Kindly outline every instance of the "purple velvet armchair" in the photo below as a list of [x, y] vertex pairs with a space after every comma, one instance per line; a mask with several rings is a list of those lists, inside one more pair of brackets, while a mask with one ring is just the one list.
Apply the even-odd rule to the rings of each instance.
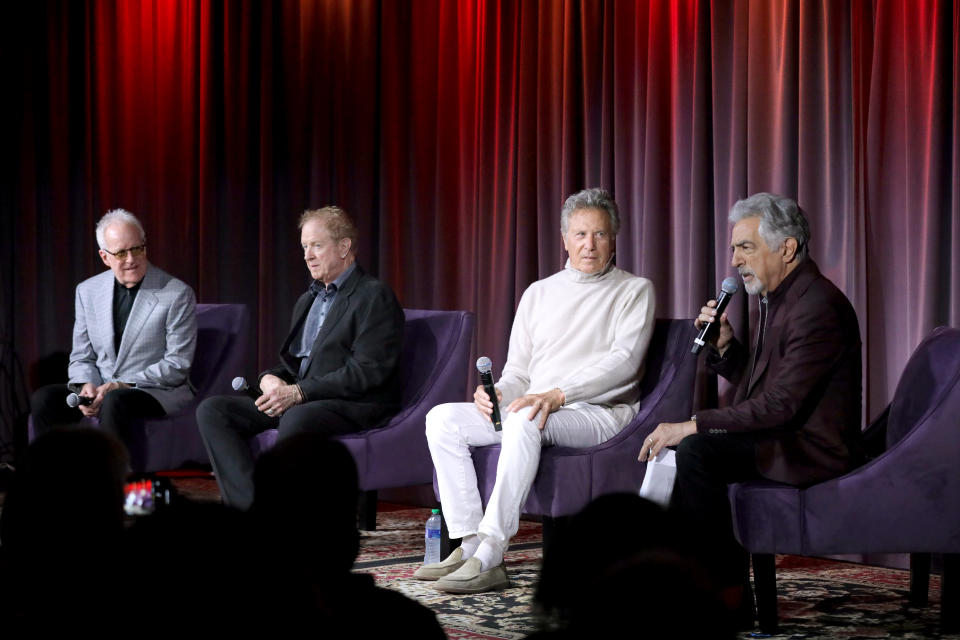
[[[182, 410], [158, 419], [145, 420], [131, 427], [127, 442], [133, 471], [147, 472], [176, 469], [188, 463], [207, 464], [208, 460], [195, 420], [196, 406], [207, 396], [231, 392], [230, 381], [235, 372], [244, 370], [248, 336], [249, 316], [246, 306], [241, 304], [197, 304], [196, 311], [198, 328], [197, 345], [190, 373], [190, 378], [196, 391], [195, 400]], [[32, 420], [29, 425], [29, 439], [34, 439]], [[96, 425], [96, 418], [91, 418], [89, 422]]]
[[[356, 461], [362, 498], [360, 518], [362, 527], [367, 530], [376, 530], [376, 490], [428, 484], [432, 477], [433, 467], [425, 436], [425, 415], [436, 404], [465, 400], [467, 392], [467, 378], [470, 371], [469, 357], [475, 322], [475, 314], [464, 311], [438, 311], [405, 309], [404, 345], [400, 364], [403, 387], [400, 410], [386, 425], [337, 438], [347, 446]], [[258, 435], [251, 444], [255, 455], [273, 445], [277, 437], [277, 430], [269, 430]]]
[[[553, 532], [554, 520], [577, 513], [598, 496], [618, 492], [638, 492], [647, 466], [636, 460], [644, 440], [660, 422], [675, 422], [690, 419], [697, 359], [690, 351], [694, 334], [693, 321], [688, 319], [662, 319], [657, 321], [646, 359], [646, 370], [641, 385], [641, 406], [635, 419], [612, 439], [598, 446], [585, 449], [550, 447], [543, 449], [539, 469], [523, 510], [525, 514], [542, 516], [544, 526], [544, 544], [548, 544]], [[500, 450], [500, 444], [471, 449], [484, 508], [493, 490]], [[435, 495], [439, 495], [434, 477]]]
[[860, 553], [911, 553], [911, 604], [926, 605], [931, 553], [943, 554], [941, 622], [944, 633], [960, 628], [960, 553], [960, 330], [940, 327], [921, 342], [907, 364], [889, 407], [865, 433], [866, 442], [879, 441], [874, 459], [847, 475], [802, 489], [770, 482], [754, 482], [732, 485], [729, 490], [736, 536], [752, 556], [760, 629], [771, 634], [778, 628], [774, 554], [821, 555]]

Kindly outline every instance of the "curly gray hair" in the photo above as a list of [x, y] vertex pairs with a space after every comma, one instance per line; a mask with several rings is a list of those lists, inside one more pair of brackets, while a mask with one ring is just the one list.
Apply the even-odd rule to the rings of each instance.
[[786, 238], [791, 237], [797, 240], [796, 256], [799, 263], [808, 258], [808, 247], [811, 235], [809, 225], [802, 211], [794, 199], [765, 192], [761, 192], [736, 202], [731, 209], [728, 220], [734, 224], [745, 218], [754, 217], [762, 218], [757, 230], [772, 251], [781, 247]]
[[561, 233], [566, 234], [569, 227], [570, 217], [574, 211], [581, 209], [596, 209], [604, 211], [609, 215], [611, 231], [614, 236], [618, 234], [620, 223], [618, 206], [610, 193], [603, 188], [588, 188], [569, 196], [564, 203], [561, 213]]

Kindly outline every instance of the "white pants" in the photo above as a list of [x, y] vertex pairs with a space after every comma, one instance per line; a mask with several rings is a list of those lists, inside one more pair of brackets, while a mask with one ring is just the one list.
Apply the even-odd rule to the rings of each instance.
[[[531, 407], [526, 407], [515, 413], [509, 413], [501, 406], [502, 431], [496, 432], [488, 418], [471, 403], [448, 403], [433, 408], [426, 416], [426, 434], [436, 472], [443, 513], [451, 538], [459, 538], [473, 534], [497, 544], [503, 552], [519, 528], [519, 516], [537, 472], [542, 447], [548, 445], [584, 448], [597, 445], [616, 435], [629, 420], [629, 415], [623, 416], [616, 410], [583, 403], [574, 403], [551, 414], [543, 431], [538, 428], [539, 414], [534, 421], [527, 420]], [[494, 488], [484, 515], [475, 471], [469, 447], [498, 443], [502, 444]]]

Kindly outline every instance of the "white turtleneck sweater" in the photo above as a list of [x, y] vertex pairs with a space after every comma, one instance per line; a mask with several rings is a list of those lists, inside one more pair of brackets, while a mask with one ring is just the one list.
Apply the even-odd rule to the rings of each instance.
[[564, 270], [532, 284], [522, 296], [512, 328], [506, 365], [496, 387], [503, 393], [503, 405], [527, 393], [542, 393], [558, 387], [564, 394], [566, 405], [582, 402], [610, 407], [623, 425], [638, 412], [639, 382], [643, 374], [643, 362], [654, 328], [655, 293], [651, 282], [613, 266], [598, 274], [586, 274], [570, 267], [569, 259]]

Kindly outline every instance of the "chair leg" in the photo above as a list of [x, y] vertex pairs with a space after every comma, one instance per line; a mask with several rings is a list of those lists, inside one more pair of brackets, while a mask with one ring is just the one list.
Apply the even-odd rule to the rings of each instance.
[[927, 553], [910, 553], [910, 580], [909, 605], [917, 607], [926, 607], [928, 604], [928, 589], [931, 566], [931, 554]]
[[941, 585], [941, 633], [946, 634], [960, 632], [960, 582], [960, 554], [943, 554], [943, 569]]
[[761, 632], [767, 634], [775, 634], [778, 630], [778, 620], [775, 560], [775, 554], [752, 554], [753, 569], [758, 622]]
[[360, 491], [358, 503], [358, 528], [364, 531], [376, 531], [377, 499], [377, 490]]

